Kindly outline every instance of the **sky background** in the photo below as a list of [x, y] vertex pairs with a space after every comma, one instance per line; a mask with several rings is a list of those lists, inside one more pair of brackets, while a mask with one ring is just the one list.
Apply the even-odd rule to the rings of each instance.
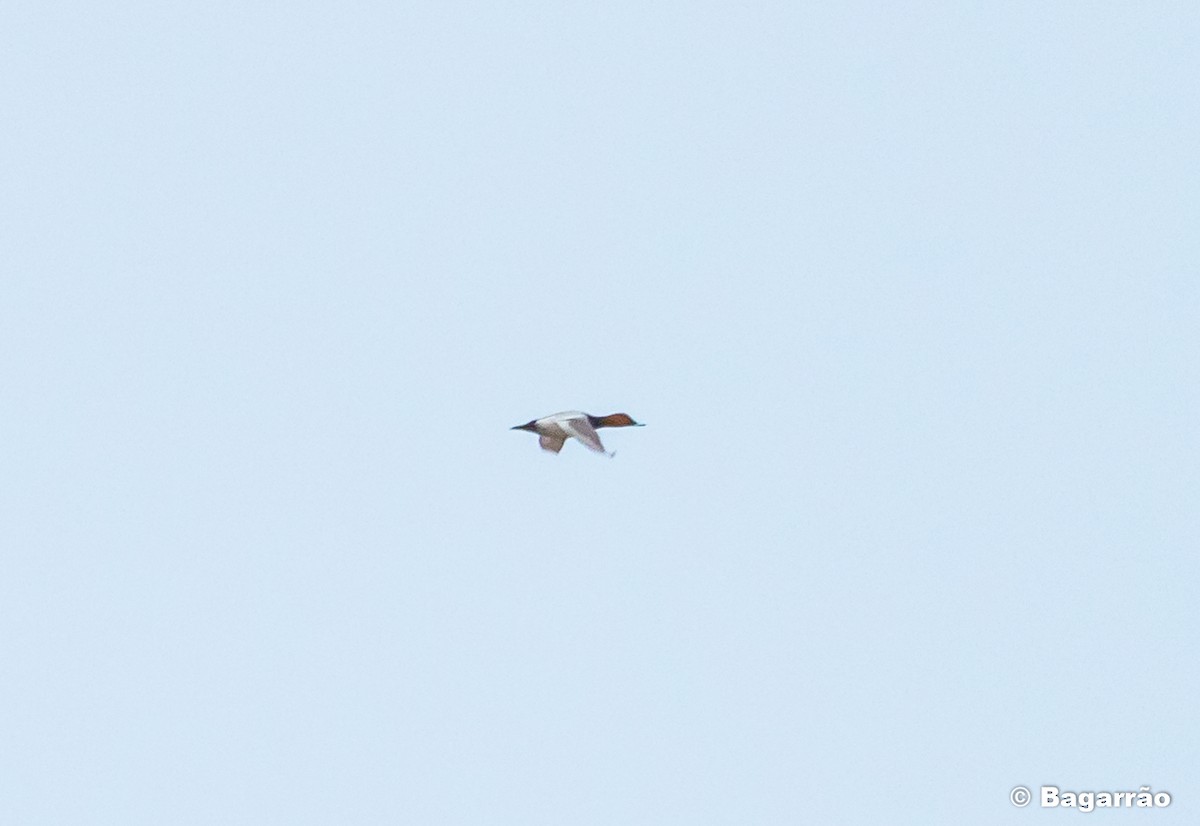
[[[1200, 823], [1200, 446], [1200, 233], [1200, 12], [1194, 3], [96, 3], [17, 0], [0, 9], [0, 816], [5, 824], [1021, 824], [1076, 815], [1009, 805], [1011, 786], [1170, 791], [1175, 801], [1153, 823]], [[570, 442], [556, 457], [510, 426], [563, 409], [628, 413], [648, 427], [603, 432], [611, 461]], [[1091, 812], [1089, 820], [1124, 824], [1138, 814]]]

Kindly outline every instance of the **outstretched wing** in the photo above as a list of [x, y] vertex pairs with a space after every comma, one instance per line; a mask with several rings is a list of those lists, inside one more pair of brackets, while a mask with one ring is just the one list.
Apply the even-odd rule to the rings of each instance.
[[559, 422], [561, 427], [591, 450], [604, 453], [605, 449], [596, 431], [585, 417], [577, 419], [571, 419]]
[[556, 453], [560, 451], [564, 444], [565, 438], [545, 435], [541, 435], [539, 439], [539, 443], [542, 449]]

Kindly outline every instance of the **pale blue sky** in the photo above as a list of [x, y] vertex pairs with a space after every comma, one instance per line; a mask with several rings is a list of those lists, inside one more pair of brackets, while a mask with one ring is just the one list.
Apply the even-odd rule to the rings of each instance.
[[[1194, 3], [810, 4], [617, 3], [88, 3], [36, 0], [0, 10], [0, 659], [0, 822], [8, 824], [1023, 824], [1076, 816], [1008, 804], [1012, 785], [1169, 790], [1176, 802], [1153, 823], [1200, 823], [1198, 422], [1200, 342], [1200, 13]], [[648, 428], [604, 432], [612, 461], [570, 444], [555, 457], [509, 426], [569, 408], [630, 413]], [[1089, 820], [1126, 823], [1135, 813], [1091, 812]]]

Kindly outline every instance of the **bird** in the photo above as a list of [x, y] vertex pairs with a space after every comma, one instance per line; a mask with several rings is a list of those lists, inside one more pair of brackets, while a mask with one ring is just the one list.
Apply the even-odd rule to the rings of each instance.
[[589, 449], [602, 453], [606, 452], [597, 432], [597, 428], [610, 427], [643, 426], [624, 413], [616, 413], [603, 416], [595, 416], [579, 411], [565, 411], [530, 421], [525, 424], [512, 427], [511, 430], [524, 430], [538, 434], [540, 447], [544, 450], [557, 453], [561, 450], [566, 440], [573, 437]]

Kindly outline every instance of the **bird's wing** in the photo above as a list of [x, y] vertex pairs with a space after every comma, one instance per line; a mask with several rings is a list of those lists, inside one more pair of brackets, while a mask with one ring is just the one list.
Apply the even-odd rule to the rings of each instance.
[[550, 436], [546, 435], [541, 435], [539, 439], [539, 443], [542, 449], [556, 453], [560, 451], [564, 444], [565, 439], [561, 437]]
[[604, 453], [605, 449], [596, 431], [586, 418], [562, 420], [559, 425], [570, 434], [591, 450]]

